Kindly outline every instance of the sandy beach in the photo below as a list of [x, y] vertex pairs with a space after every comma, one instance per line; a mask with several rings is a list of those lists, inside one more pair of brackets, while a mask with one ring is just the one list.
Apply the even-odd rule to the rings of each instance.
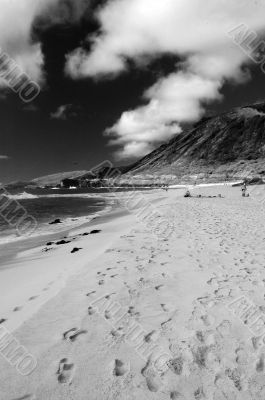
[[[95, 400], [178, 399], [182, 400], [265, 399], [264, 365], [265, 275], [264, 271], [265, 249], [264, 245], [265, 211], [261, 201], [265, 194], [264, 186], [248, 198], [241, 198], [240, 188], [221, 186], [194, 189], [193, 195], [216, 196], [220, 193], [224, 198], [183, 198], [184, 190], [155, 191], [144, 195], [167, 221], [175, 227], [170, 235], [158, 235], [140, 218], [124, 209], [98, 219], [85, 229], [81, 227], [70, 233], [65, 244], [36, 247], [19, 254], [0, 274], [0, 291], [2, 300], [0, 308], [0, 400]], [[36, 367], [29, 375], [23, 376], [2, 354], [5, 350], [1, 336], [1, 329], [8, 330], [36, 361]], [[80, 250], [72, 253], [74, 247]]]

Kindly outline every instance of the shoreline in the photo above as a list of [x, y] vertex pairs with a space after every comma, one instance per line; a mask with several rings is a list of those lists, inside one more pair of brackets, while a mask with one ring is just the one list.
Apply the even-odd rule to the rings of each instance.
[[[12, 332], [22, 325], [48, 301], [60, 292], [70, 278], [82, 270], [86, 264], [97, 258], [109, 248], [112, 242], [116, 240], [123, 234], [132, 228], [137, 222], [136, 214], [126, 209], [119, 199], [115, 198], [111, 210], [106, 207], [98, 216], [94, 217], [87, 223], [62, 231], [51, 234], [38, 236], [8, 244], [13, 254], [2, 255], [1, 262], [5, 261], [5, 266], [0, 269], [0, 293], [5, 302], [0, 304], [0, 319], [5, 320], [4, 326]], [[166, 197], [160, 191], [154, 190], [148, 195], [150, 204], [158, 204]], [[81, 248], [76, 254], [70, 254], [74, 248]], [[92, 230], [100, 231], [96, 234], [88, 234]], [[121, 201], [125, 201], [130, 193], [126, 192], [126, 196]], [[61, 240], [65, 240], [64, 244], [55, 244]], [[14, 243], [19, 246], [14, 250]], [[17, 289], [14, 293], [14, 284]], [[53, 244], [47, 247], [47, 243]], [[20, 304], [26, 304], [26, 308]]]
[[[29, 236], [25, 235], [18, 236], [14, 232], [10, 232], [8, 229], [1, 232], [0, 241], [0, 246], [13, 243], [20, 241], [24, 241], [29, 240], [33, 238], [51, 235], [62, 232], [65, 232], [73, 228], [81, 225], [87, 221], [85, 220], [90, 220], [105, 213], [110, 211], [115, 204], [115, 201], [109, 196], [102, 197], [90, 196], [72, 196], [78, 198], [82, 198], [87, 199], [92, 198], [104, 202], [103, 208], [101, 207], [100, 211], [94, 211], [87, 214], [77, 216], [73, 215], [72, 216], [66, 215], [55, 215], [46, 220], [40, 219], [37, 223], [37, 228]], [[61, 220], [61, 223], [52, 225], [51, 222], [57, 218]], [[44, 201], [47, 196], [46, 196], [37, 197], [37, 199], [42, 198]], [[55, 198], [65, 198], [65, 196], [55, 196]], [[28, 200], [24, 198], [20, 200]], [[39, 218], [33, 216], [33, 218]], [[26, 210], [26, 204], [25, 207]]]
[[[79, 273], [82, 268], [105, 251], [113, 240], [128, 229], [128, 225], [135, 217], [120, 207], [116, 207], [109, 212], [94, 218], [86, 223], [63, 232], [58, 232], [51, 235], [33, 238], [17, 252], [13, 259], [7, 259], [6, 268], [0, 269], [0, 292], [5, 301], [0, 303], [0, 319], [6, 320], [4, 326], [11, 332], [15, 330], [24, 323], [44, 305], [48, 301], [59, 293], [63, 288], [71, 276]], [[80, 248], [78, 254], [70, 254], [75, 247]], [[55, 244], [64, 238], [67, 243], [60, 245]], [[99, 230], [99, 234], [88, 234], [94, 230]], [[50, 241], [54, 243], [52, 246], [46, 246], [45, 243]], [[21, 305], [27, 303], [27, 307]], [[16, 289], [15, 293], [13, 285]]]
[[[67, 218], [78, 221], [77, 225], [73, 223], [69, 226], [57, 225], [60, 229], [49, 232], [42, 231], [27, 237], [18, 237], [6, 242], [0, 242], [0, 271], [5, 269], [2, 264], [9, 266], [11, 262], [15, 262], [15, 259], [18, 253], [38, 247], [43, 245], [44, 242], [48, 242], [56, 240], [59, 240], [58, 235], [62, 239], [66, 238], [70, 234], [80, 228], [81, 229], [94, 225], [96, 220], [103, 221], [110, 216], [111, 219], [117, 210], [124, 209], [124, 205], [120, 204], [120, 199], [113, 193], [105, 193], [105, 197], [99, 197], [92, 194], [92, 198], [97, 197], [105, 201], [106, 205], [101, 211], [81, 217]], [[157, 194], [161, 190], [154, 189], [147, 192], [136, 191], [140, 193], [151, 195]], [[130, 195], [130, 193], [134, 193], [134, 191], [127, 191], [125, 192], [120, 192], [120, 194]], [[73, 195], [75, 197], [88, 197], [83, 195]], [[152, 202], [160, 201], [161, 200], [154, 198]], [[83, 222], [85, 218], [89, 220], [84, 222]], [[69, 195], [65, 195], [63, 196], [69, 197]], [[47, 224], [47, 229], [50, 229]]]
[[[106, 204], [102, 210], [80, 217], [68, 217], [62, 220], [62, 224], [52, 225], [49, 222], [41, 223], [42, 229], [29, 236], [24, 236], [12, 237], [4, 241], [0, 242], [0, 264], [7, 263], [15, 258], [17, 254], [25, 249], [29, 249], [42, 244], [42, 242], [55, 240], [57, 236], [67, 236], [74, 230], [83, 227], [89, 226], [90, 223], [104, 215], [112, 212], [117, 207], [117, 203], [108, 197], [98, 199], [104, 200]], [[0, 265], [0, 272], [2, 268]]]

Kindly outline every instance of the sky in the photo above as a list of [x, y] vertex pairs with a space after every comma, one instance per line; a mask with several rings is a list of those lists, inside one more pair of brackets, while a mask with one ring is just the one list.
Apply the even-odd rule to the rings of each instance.
[[[246, 51], [236, 44], [228, 33], [243, 24], [249, 31], [254, 32], [254, 43], [262, 43], [265, 31], [265, 0], [165, 0], [19, 0], [0, 0], [0, 183], [21, 180], [26, 181], [36, 177], [64, 171], [87, 170], [108, 159], [116, 165], [130, 164], [181, 132], [206, 115], [212, 115], [229, 110], [233, 107], [264, 101], [264, 88], [265, 76], [258, 61], [254, 62]], [[3, 53], [33, 82], [40, 86], [40, 92], [35, 99], [27, 103], [11, 88], [4, 76], [1, 59]]]

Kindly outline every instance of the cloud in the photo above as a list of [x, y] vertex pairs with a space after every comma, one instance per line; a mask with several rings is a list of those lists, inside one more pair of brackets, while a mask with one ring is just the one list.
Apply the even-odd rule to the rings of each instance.
[[67, 67], [72, 76], [92, 76], [119, 73], [127, 68], [126, 59], [130, 58], [136, 60], [144, 56], [152, 57], [167, 53], [188, 56], [194, 54], [199, 54], [207, 56], [218, 56], [217, 62], [222, 61], [226, 50], [230, 48], [230, 54], [238, 53], [239, 59], [230, 73], [233, 74], [240, 64], [240, 52], [231, 45], [227, 32], [235, 26], [245, 21], [249, 27], [259, 30], [264, 28], [263, 14], [265, 10], [264, 1], [249, 2], [249, 0], [242, 0], [239, 7], [237, 0], [213, 0], [202, 5], [201, 0], [166, 0], [162, 2], [150, 0], [114, 0], [107, 2], [106, 6], [99, 9], [96, 16], [101, 25], [100, 34], [88, 39], [92, 44], [92, 50], [90, 54], [81, 48], [75, 50], [73, 54], [69, 56]]
[[203, 114], [204, 110], [201, 104], [202, 99], [206, 101], [217, 99], [221, 97], [218, 91], [220, 87], [219, 81], [209, 80], [191, 73], [171, 73], [168, 77], [160, 79], [156, 84], [145, 92], [144, 97], [149, 101], [147, 105], [140, 107], [135, 110], [124, 112], [118, 122], [113, 127], [106, 129], [106, 134], [113, 137], [109, 144], [124, 146], [124, 151], [119, 150], [116, 154], [118, 159], [138, 157], [146, 154], [150, 151], [154, 149], [154, 145], [157, 145], [182, 131], [180, 123], [190, 122], [198, 120]]
[[72, 118], [77, 116], [78, 114], [78, 107], [75, 107], [71, 104], [67, 104], [65, 105], [60, 105], [55, 112], [51, 113], [50, 116], [53, 119], [63, 120], [67, 120], [68, 118]]
[[45, 29], [49, 28], [51, 26], [63, 24], [68, 24], [77, 23], [81, 18], [85, 16], [90, 9], [91, 0], [57, 0], [50, 4], [48, 9], [44, 10], [44, 12], [39, 15], [37, 19], [36, 24], [38, 28]]
[[[90, 3], [86, 0], [22, 0], [16, 1], [4, 0], [0, 0], [0, 47], [2, 51], [7, 53], [30, 78], [32, 80], [40, 84], [44, 82], [43, 68], [44, 60], [40, 42], [35, 37], [33, 41], [32, 31], [34, 24], [38, 19], [42, 21], [44, 27], [62, 22], [75, 22], [83, 15], [85, 8], [85, 4]], [[6, 81], [0, 79], [0, 88], [6, 88]]]
[[[32, 80], [39, 82], [42, 80], [42, 74], [43, 56], [41, 50], [40, 43], [33, 43], [31, 37], [31, 32], [32, 24], [36, 16], [50, 4], [53, 0], [20, 0], [19, 2], [15, 2], [7, 0], [0, 0], [0, 6], [1, 10], [0, 17], [0, 47], [5, 52], [12, 58], [13, 58], [23, 71], [29, 75]], [[2, 86], [4, 86], [6, 82], [2, 81]]]
[[4, 160], [8, 160], [9, 158], [9, 156], [5, 155], [0, 155], [0, 161]]
[[176, 55], [182, 61], [177, 63], [175, 73], [165, 76], [143, 94], [147, 104], [134, 110], [125, 111], [114, 125], [106, 130], [106, 134], [110, 136], [111, 144], [122, 145], [124, 150], [118, 151], [118, 157], [138, 156], [147, 151], [160, 141], [166, 140], [181, 130], [181, 123], [195, 121], [203, 115], [205, 102], [220, 100], [220, 90], [225, 82], [229, 80], [237, 84], [245, 82], [250, 76], [247, 70], [241, 67], [250, 62], [246, 54], [234, 44], [227, 34], [231, 29], [243, 23], [258, 33], [264, 32], [265, 25], [264, 20], [265, 4], [263, 0], [250, 1], [246, 0], [222, 0], [213, 0], [205, 2], [198, 0], [111, 0], [98, 10], [96, 16], [100, 24], [100, 31], [89, 40], [91, 47], [90, 52], [81, 46], [67, 56], [66, 73], [75, 79], [91, 77], [96, 79], [110, 77], [114, 78], [128, 69], [127, 60], [132, 60], [141, 67], [142, 62], [169, 55]]
[[137, 156], [138, 157], [142, 157], [146, 155], [148, 153], [154, 150], [155, 148], [154, 144], [146, 142], [143, 142], [131, 141], [129, 142], [124, 144], [123, 148], [119, 150], [116, 151], [115, 154], [117, 160], [122, 160], [131, 159], [135, 157], [136, 154]]

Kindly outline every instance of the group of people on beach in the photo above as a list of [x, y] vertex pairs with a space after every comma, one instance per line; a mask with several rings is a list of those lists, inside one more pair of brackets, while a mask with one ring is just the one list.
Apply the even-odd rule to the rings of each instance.
[[192, 196], [189, 190], [187, 190], [184, 195], [185, 198], [191, 197], [202, 198], [222, 198], [224, 197], [220, 194], [219, 194], [216, 196], [204, 196], [200, 194], [196, 195], [197, 196]]
[[[249, 193], [247, 193], [247, 185], [246, 181], [244, 181], [241, 186], [242, 197], [249, 197]], [[201, 198], [205, 197], [209, 198], [213, 198], [217, 197], [222, 198], [224, 197], [220, 194], [217, 195], [219, 196], [206, 196], [198, 195], [194, 197]], [[185, 198], [193, 197], [189, 189], [187, 189], [184, 195]], [[170, 186], [165, 184], [160, 187], [164, 190], [167, 191], [168, 191], [169, 187]], [[195, 185], [196, 187], [196, 184]]]
[[[246, 181], [244, 181], [241, 186], [242, 197], [249, 197], [249, 193], [247, 193], [247, 185]], [[206, 196], [198, 195], [194, 197], [198, 198], [204, 198], [202, 197], [211, 198], [215, 198], [217, 197], [222, 198], [224, 197], [220, 194], [217, 195], [219, 196]], [[187, 189], [184, 195], [185, 198], [193, 197], [191, 194], [189, 189]]]

